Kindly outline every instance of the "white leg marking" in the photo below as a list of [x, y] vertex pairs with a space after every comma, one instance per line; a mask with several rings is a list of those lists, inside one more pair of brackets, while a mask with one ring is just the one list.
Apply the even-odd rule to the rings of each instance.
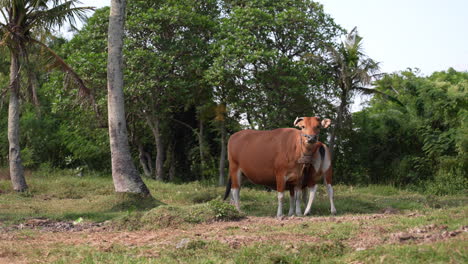
[[231, 188], [232, 200], [237, 210], [240, 211], [240, 200], [239, 189], [236, 188], [236, 189], [233, 188], [232, 190]]
[[327, 189], [328, 195], [330, 200], [331, 212], [333, 215], [336, 214], [336, 209], [334, 205], [333, 199], [333, 195], [334, 195], [333, 189], [331, 184], [327, 184]]
[[283, 206], [284, 193], [282, 192], [278, 192], [278, 202], [277, 217], [279, 217], [283, 216], [283, 211], [282, 204]]
[[308, 215], [311, 209], [312, 204], [315, 197], [315, 196], [317, 189], [317, 185], [313, 185], [315, 186], [308, 188], [309, 190], [309, 198], [308, 203], [306, 209], [304, 213], [304, 215]]
[[294, 215], [294, 210], [295, 202], [294, 204], [295, 199], [295, 195], [293, 196], [294, 195], [290, 195], [290, 202], [288, 215], [290, 216]]
[[302, 188], [295, 188], [295, 193], [294, 198], [296, 205], [296, 215], [298, 216], [302, 216], [301, 203], [302, 192]]

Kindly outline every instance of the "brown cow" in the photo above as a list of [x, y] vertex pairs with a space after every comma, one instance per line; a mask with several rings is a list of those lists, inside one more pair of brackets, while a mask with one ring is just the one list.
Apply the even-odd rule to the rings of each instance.
[[[229, 171], [230, 177], [226, 190], [225, 200], [231, 191], [232, 195], [232, 200], [237, 209], [240, 210], [239, 199], [239, 192], [242, 180], [245, 178], [256, 184], [268, 186], [277, 190], [278, 194], [278, 203], [277, 216], [279, 217], [283, 215], [282, 205], [284, 196], [283, 192], [287, 189], [293, 190], [292, 204], [296, 204], [295, 211], [297, 215], [302, 215], [300, 204], [300, 198], [302, 194], [303, 180], [303, 172], [304, 164], [298, 163], [299, 159], [304, 156], [310, 156], [315, 152], [320, 128], [327, 128], [331, 123], [330, 119], [325, 119], [321, 121], [318, 117], [301, 117], [294, 120], [294, 125], [300, 128], [300, 130], [292, 128], [283, 128], [267, 131], [245, 130], [237, 132], [230, 137], [228, 144]], [[293, 214], [295, 209], [291, 205], [289, 213]]]

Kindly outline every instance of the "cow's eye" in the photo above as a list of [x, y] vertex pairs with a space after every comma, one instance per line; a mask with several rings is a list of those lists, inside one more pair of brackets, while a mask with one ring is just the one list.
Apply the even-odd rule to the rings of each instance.
[[301, 126], [301, 129], [304, 129], [305, 127], [306, 126]]

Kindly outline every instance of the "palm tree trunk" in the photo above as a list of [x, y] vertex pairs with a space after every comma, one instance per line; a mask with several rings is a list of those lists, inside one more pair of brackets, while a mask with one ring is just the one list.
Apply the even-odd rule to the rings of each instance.
[[224, 186], [225, 184], [225, 180], [226, 176], [225, 173], [226, 153], [226, 133], [225, 120], [222, 120], [220, 126], [221, 126], [220, 131], [221, 129], [221, 149], [219, 165], [219, 176], [218, 185], [220, 186]]
[[337, 135], [340, 131], [342, 126], [344, 113], [347, 103], [347, 94], [346, 90], [343, 89], [341, 99], [340, 105], [338, 109], [337, 118], [335, 126], [331, 133], [329, 145], [330, 154], [332, 158], [333, 162], [335, 157], [336, 141], [336, 137]]
[[133, 162], [129, 148], [124, 105], [123, 82], [123, 75], [122, 71], [123, 63], [122, 58], [123, 38], [124, 20], [126, 3], [125, 0], [112, 0], [111, 4], [108, 34], [108, 63], [107, 67], [108, 89], [108, 106], [110, 146], [111, 150], [112, 174], [115, 190], [117, 193], [135, 193], [150, 196], [150, 192], [142, 180]]
[[13, 52], [11, 54], [10, 77], [10, 82], [9, 86], [10, 94], [9, 104], [8, 127], [9, 155], [10, 175], [13, 187], [14, 190], [20, 192], [26, 191], [28, 187], [26, 183], [20, 154], [19, 135], [19, 114], [20, 110], [19, 97], [20, 81], [19, 74], [19, 55]]
[[204, 176], [205, 170], [205, 161], [203, 149], [204, 147], [203, 135], [204, 131], [204, 126], [202, 120], [200, 116], [199, 125], [199, 131], [198, 135], [199, 147], [200, 163], [201, 169], [201, 177], [203, 181], [205, 178], [205, 174]]

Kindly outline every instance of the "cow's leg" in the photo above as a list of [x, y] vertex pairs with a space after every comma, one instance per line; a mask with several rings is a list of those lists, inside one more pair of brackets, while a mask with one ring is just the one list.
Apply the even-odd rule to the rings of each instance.
[[315, 183], [312, 187], [308, 187], [309, 191], [309, 197], [306, 209], [305, 210], [304, 215], [308, 215], [311, 209], [311, 207], [315, 197], [317, 189], [317, 185]]
[[238, 188], [234, 189], [234, 188], [231, 189], [232, 197], [232, 203], [236, 208], [239, 212], [240, 210], [240, 189]]
[[283, 205], [285, 186], [285, 182], [284, 177], [285, 173], [281, 172], [278, 172], [276, 175], [276, 180], [278, 196], [278, 201], [277, 216], [278, 218], [283, 216]]
[[298, 216], [302, 216], [301, 205], [302, 190], [301, 186], [298, 186], [294, 188], [295, 190], [294, 196], [294, 200], [296, 205], [296, 215]]
[[278, 200], [277, 217], [279, 218], [283, 216], [283, 206], [284, 192], [278, 191], [278, 196], [277, 194]]
[[232, 182], [231, 189], [231, 203], [235, 206], [238, 211], [240, 211], [240, 187], [242, 179], [242, 173], [238, 165], [233, 163], [230, 167], [230, 174]]
[[332, 214], [336, 214], [336, 209], [333, 200], [334, 192], [331, 184], [332, 182], [332, 170], [330, 167], [327, 171], [325, 176], [324, 179], [327, 189], [328, 196], [329, 196], [331, 211]]
[[289, 209], [288, 216], [290, 216], [294, 215], [295, 197], [294, 189], [292, 188], [290, 188], [290, 204]]

